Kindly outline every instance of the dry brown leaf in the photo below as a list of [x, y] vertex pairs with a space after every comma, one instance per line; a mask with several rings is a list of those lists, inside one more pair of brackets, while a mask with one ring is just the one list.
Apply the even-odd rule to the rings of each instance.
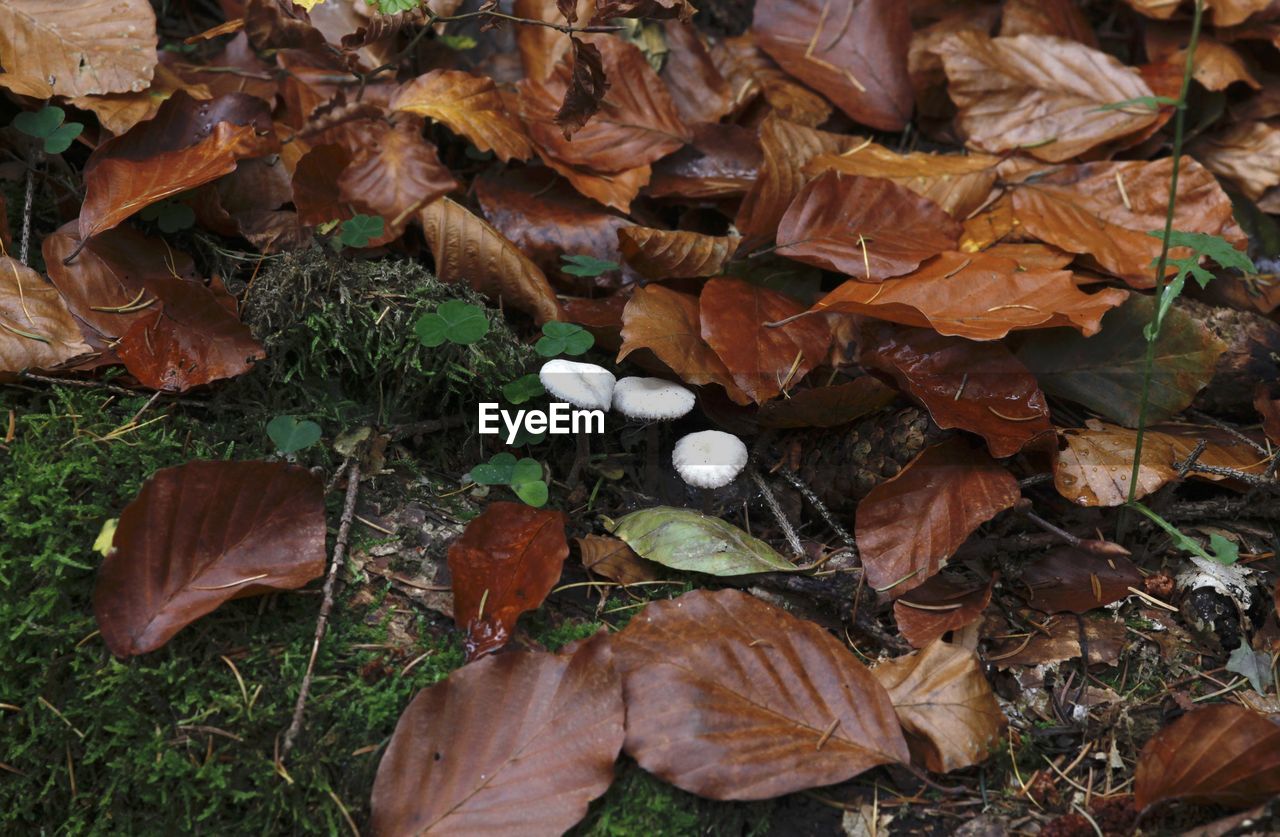
[[[1026, 633], [999, 639], [989, 650], [987, 660], [1001, 670], [1017, 666], [1034, 666], [1080, 658], [1081, 653], [1079, 616], [1052, 616]], [[1090, 665], [1102, 664], [1116, 665], [1128, 639], [1125, 623], [1107, 618], [1083, 618], [1083, 627], [1088, 649], [1088, 661]]]
[[721, 274], [741, 243], [741, 238], [735, 235], [715, 236], [680, 230], [665, 230], [638, 226], [620, 227], [617, 232], [620, 253], [625, 260], [645, 277], [656, 280], [680, 278], [693, 278], [715, 276]]
[[743, 197], [756, 181], [760, 166], [761, 152], [754, 132], [737, 125], [717, 125], [696, 125], [692, 144], [655, 164], [652, 180], [647, 191], [652, 197], [673, 197], [688, 200], [708, 200]]
[[588, 535], [577, 539], [583, 568], [592, 573], [625, 586], [639, 582], [657, 580], [659, 566], [640, 557], [623, 540], [610, 536]]
[[1280, 185], [1280, 125], [1259, 121], [1236, 123], [1218, 134], [1203, 137], [1192, 145], [1191, 152], [1205, 167], [1218, 176], [1236, 185], [1251, 200], [1260, 201], [1270, 189]]
[[417, 214], [426, 239], [434, 257], [437, 276], [441, 281], [453, 283], [464, 282], [500, 304], [513, 307], [530, 315], [539, 323], [562, 318], [562, 310], [543, 272], [494, 228], [459, 204], [444, 196], [425, 207]]
[[1081, 545], [1059, 547], [1024, 567], [1020, 581], [1029, 605], [1045, 613], [1073, 612], [1084, 613], [1130, 596], [1130, 588], [1142, 588], [1143, 575], [1127, 556], [1129, 552], [1118, 545], [1101, 541], [1081, 541]]
[[114, 135], [121, 135], [140, 122], [150, 119], [156, 115], [162, 103], [180, 89], [194, 99], [205, 100], [211, 99], [214, 95], [207, 85], [188, 82], [163, 64], [156, 64], [153, 81], [148, 88], [139, 92], [130, 92], [83, 96], [69, 99], [68, 103], [78, 108], [92, 112], [97, 116], [100, 124]]
[[920, 651], [880, 663], [871, 671], [888, 692], [904, 729], [913, 757], [931, 772], [948, 772], [981, 763], [999, 742], [1007, 722], [990, 685], [982, 673], [982, 665], [974, 652], [937, 640]]
[[987, 584], [961, 584], [945, 574], [939, 574], [895, 601], [893, 608], [895, 620], [901, 634], [914, 648], [923, 648], [948, 633], [976, 622], [990, 603], [996, 579], [994, 575]]
[[18, 94], [45, 100], [55, 95], [71, 97], [117, 93], [138, 93], [149, 87], [157, 61], [156, 16], [148, 0], [3, 0], [0, 4], [0, 50], [6, 72], [0, 73], [0, 85]]
[[55, 288], [34, 271], [10, 256], [0, 256], [0, 374], [50, 369], [92, 351], [83, 339], [78, 324]]
[[906, 125], [912, 113], [913, 95], [907, 71], [907, 53], [911, 35], [908, 6], [895, 0], [762, 0], [755, 5], [752, 28], [761, 48], [779, 63], [784, 70], [818, 91], [855, 121], [886, 131], [898, 131]]
[[982, 524], [1013, 505], [1021, 495], [1017, 479], [982, 451], [974, 448], [966, 439], [956, 437], [925, 449], [896, 476], [872, 489], [857, 506], [855, 534], [869, 586], [895, 597], [918, 587], [940, 570], [959, 547]]
[[309, 149], [297, 163], [291, 181], [291, 196], [301, 223], [311, 226], [316, 226], [334, 220], [344, 220], [354, 216], [355, 210], [341, 197], [340, 180], [351, 160], [351, 154], [346, 148], [335, 143], [324, 143]]
[[712, 48], [711, 55], [714, 63], [728, 83], [733, 94], [732, 111], [742, 111], [759, 96], [763, 96], [764, 102], [778, 117], [797, 124], [815, 127], [827, 121], [832, 113], [832, 107], [826, 99], [799, 83], [791, 76], [781, 70], [774, 61], [758, 47], [757, 39], [750, 33], [718, 41]]
[[614, 173], [598, 173], [585, 168], [568, 165], [552, 157], [543, 157], [544, 164], [562, 176], [581, 194], [604, 205], [626, 213], [630, 212], [632, 202], [650, 179], [653, 169], [646, 165]]
[[[1161, 240], [1147, 233], [1164, 227], [1173, 162], [1171, 157], [1152, 161], [1129, 161], [1065, 166], [1016, 186], [1013, 193], [1013, 214], [1027, 233], [1070, 252], [1084, 254], [1106, 271], [1141, 289], [1155, 285], [1154, 260], [1159, 256]], [[1239, 248], [1248, 240], [1233, 218], [1231, 202], [1211, 173], [1189, 157], [1182, 157], [1173, 229], [1221, 236]], [[1181, 259], [1190, 254], [1185, 248], [1173, 248], [1169, 256]]]
[[805, 174], [816, 175], [828, 170], [834, 170], [847, 174], [888, 179], [936, 203], [954, 218], [965, 218], [985, 203], [997, 178], [996, 165], [1001, 161], [997, 157], [981, 154], [963, 155], [944, 155], [920, 152], [898, 154], [877, 143], [862, 143], [845, 153], [818, 155], [805, 166]]
[[1205, 6], [1212, 12], [1213, 26], [1218, 27], [1235, 26], [1244, 22], [1254, 15], [1275, 8], [1275, 0], [1206, 0]]
[[435, 147], [424, 140], [417, 125], [410, 123], [403, 123], [377, 133], [375, 139], [356, 153], [338, 179], [339, 193], [342, 200], [352, 205], [358, 212], [383, 218], [385, 223], [383, 235], [370, 244], [381, 244], [399, 237], [414, 214], [427, 205], [456, 188], [457, 184], [449, 170], [440, 162]]
[[935, 329], [939, 334], [959, 336], [972, 340], [997, 340], [1016, 330], [1069, 326], [1090, 337], [1101, 329], [1101, 316], [1127, 299], [1127, 291], [1109, 288], [1091, 294], [1083, 292], [1069, 270], [1023, 269], [1015, 260], [987, 252], [970, 255], [949, 250], [910, 274], [876, 284], [855, 280], [846, 281], [813, 306], [812, 311], [862, 314], [898, 323]]
[[635, 289], [623, 312], [622, 345], [616, 360], [620, 362], [637, 349], [649, 349], [685, 382], [695, 385], [713, 383], [723, 386], [734, 401], [743, 404], [749, 403], [752, 398], [739, 388], [727, 367], [703, 338], [698, 298], [655, 285]]
[[704, 285], [699, 301], [701, 334], [728, 369], [735, 383], [757, 403], [762, 403], [793, 387], [825, 359], [831, 339], [831, 330], [822, 318], [806, 317], [777, 328], [769, 328], [765, 324], [785, 319], [803, 311], [803, 306], [790, 297], [741, 279], [725, 277], [711, 279]]
[[691, 127], [701, 123], [716, 123], [733, 110], [733, 91], [712, 60], [703, 36], [692, 23], [679, 21], [665, 21], [662, 26], [669, 51], [661, 70], [660, 75], [682, 120]]
[[[1234, 48], [1202, 33], [1198, 40], [1193, 66], [1193, 78], [1208, 90], [1220, 91], [1237, 82], [1242, 82], [1255, 90], [1261, 89], [1261, 84], [1251, 71], [1247, 59]], [[1186, 62], [1186, 27], [1178, 24], [1153, 24], [1146, 27], [1145, 43], [1149, 61], [1162, 62], [1178, 67], [1180, 74]]]
[[992, 39], [972, 30], [957, 32], [940, 43], [939, 48], [950, 84], [947, 90], [958, 107], [957, 126], [971, 146], [993, 153], [1021, 150], [1046, 161], [1062, 162], [1109, 142], [1140, 132], [1157, 119], [1156, 112], [1139, 107], [1103, 111], [1101, 106], [1155, 95], [1139, 73], [1108, 55], [1077, 42], [1050, 36], [1028, 35]]
[[827, 171], [805, 184], [781, 218], [777, 230], [777, 253], [815, 266], [874, 282], [911, 272], [925, 260], [956, 246], [961, 227], [934, 202], [888, 180]]
[[504, 163], [513, 159], [527, 160], [534, 151], [520, 123], [508, 113], [493, 80], [462, 71], [436, 69], [401, 85], [393, 96], [390, 105], [392, 110], [403, 111], [438, 120], [473, 143], [481, 151], [493, 151]]
[[1161, 802], [1177, 799], [1204, 804], [1243, 808], [1266, 801], [1280, 794], [1280, 727], [1261, 714], [1234, 704], [1197, 707], [1157, 733], [1142, 750], [1135, 771], [1135, 802], [1141, 810]]
[[1057, 36], [1077, 41], [1092, 48], [1098, 48], [1097, 38], [1088, 19], [1074, 0], [1006, 0], [1002, 10], [1000, 35], [1007, 37], [1023, 34]]
[[694, 591], [674, 600], [652, 602], [613, 637], [615, 663], [622, 672], [627, 713], [626, 750], [646, 771], [683, 789], [712, 799], [762, 799], [845, 780], [877, 765], [907, 761], [909, 753], [888, 695], [868, 670], [828, 631], [736, 590]]

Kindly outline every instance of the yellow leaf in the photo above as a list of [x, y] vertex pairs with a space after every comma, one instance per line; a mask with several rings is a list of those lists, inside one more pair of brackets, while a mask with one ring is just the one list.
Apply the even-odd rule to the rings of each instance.
[[102, 554], [104, 558], [109, 556], [114, 548], [113, 543], [116, 530], [117, 529], [118, 519], [111, 519], [105, 520], [97, 536], [93, 545], [93, 550]]
[[317, 5], [322, 4], [326, 0], [294, 0], [294, 5], [300, 6], [309, 12]]

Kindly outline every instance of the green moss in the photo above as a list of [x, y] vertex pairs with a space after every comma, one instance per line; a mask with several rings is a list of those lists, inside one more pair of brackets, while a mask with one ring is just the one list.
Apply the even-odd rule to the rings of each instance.
[[628, 760], [619, 766], [619, 775], [607, 793], [592, 805], [588, 815], [570, 834], [580, 837], [682, 837], [688, 835], [715, 835], [719, 837], [751, 837], [768, 833], [775, 802], [741, 803], [724, 803], [705, 800], [661, 782]]

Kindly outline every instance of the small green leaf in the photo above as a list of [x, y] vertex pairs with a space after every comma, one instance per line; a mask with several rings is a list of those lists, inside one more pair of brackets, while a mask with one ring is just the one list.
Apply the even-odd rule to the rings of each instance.
[[510, 444], [516, 447], [521, 447], [538, 444], [544, 441], [547, 435], [545, 431], [534, 433], [530, 432], [523, 425], [518, 428], [514, 439]]
[[366, 247], [371, 240], [381, 237], [384, 233], [385, 227], [384, 220], [378, 216], [358, 214], [341, 223], [336, 240], [343, 246], [358, 248]]
[[619, 270], [621, 266], [617, 262], [601, 259], [587, 255], [567, 255], [562, 255], [563, 265], [561, 269], [564, 273], [581, 277], [593, 278], [607, 272]]
[[519, 405], [546, 392], [537, 373], [529, 373], [507, 384], [502, 387], [502, 394], [510, 403]]
[[580, 325], [556, 321], [549, 321], [543, 325], [543, 336], [534, 344], [535, 352], [543, 357], [553, 357], [564, 354], [575, 356], [583, 354], [594, 345], [594, 336]]
[[513, 486], [513, 491], [523, 502], [534, 507], [542, 507], [548, 501], [549, 493], [547, 484], [542, 479]]
[[[1203, 233], [1173, 230], [1170, 235], [1170, 247], [1190, 247], [1197, 256], [1208, 257], [1224, 268], [1234, 268], [1246, 273], [1256, 273], [1256, 267], [1245, 251], [1238, 250], [1229, 242], [1220, 236]], [[1150, 231], [1148, 235], [1159, 239], [1163, 239], [1163, 230]]]
[[463, 51], [473, 49], [478, 45], [477, 40], [471, 36], [463, 35], [437, 35], [435, 40], [445, 46], [456, 51]]
[[543, 475], [542, 464], [535, 459], [529, 458], [523, 458], [518, 461], [513, 469], [509, 482], [514, 487], [523, 484], [541, 480]]
[[1244, 676], [1258, 693], [1265, 694], [1274, 683], [1271, 655], [1255, 651], [1242, 637], [1240, 646], [1231, 653], [1225, 667], [1227, 671]]
[[173, 233], [192, 227], [195, 221], [195, 212], [188, 204], [170, 200], [151, 205], [143, 209], [139, 216], [144, 220], [155, 221], [162, 232]]
[[471, 479], [479, 485], [509, 485], [517, 462], [516, 456], [508, 452], [502, 452], [492, 456], [488, 463], [483, 463], [473, 467], [470, 473]]
[[414, 329], [419, 339], [425, 346], [434, 348], [447, 341], [459, 345], [470, 345], [482, 339], [489, 332], [489, 322], [482, 307], [459, 300], [450, 300], [440, 305], [435, 312], [422, 315], [415, 324]]
[[20, 132], [30, 137], [43, 139], [52, 136], [64, 122], [65, 113], [61, 108], [54, 106], [47, 106], [39, 111], [19, 113], [12, 121], [12, 126]]
[[793, 571], [797, 568], [768, 545], [719, 518], [708, 517], [690, 510], [670, 507], [655, 507], [628, 514], [616, 521], [605, 520], [606, 528], [624, 541], [641, 557], [674, 569], [691, 571], [720, 576], [729, 576], [776, 571]]
[[1210, 535], [1209, 549], [1212, 559], [1223, 565], [1232, 565], [1239, 561], [1239, 549], [1237, 544], [1218, 534], [1214, 533]]
[[1162, 96], [1142, 96], [1102, 105], [1097, 109], [1103, 111], [1120, 110], [1139, 106], [1155, 112], [1162, 106], [1174, 106], [1178, 104], [1178, 99]]
[[60, 154], [68, 149], [76, 138], [83, 132], [84, 124], [73, 122], [61, 126], [43, 140], [43, 150], [49, 154]]
[[307, 420], [300, 421], [291, 416], [283, 415], [274, 418], [269, 422], [266, 429], [269, 437], [281, 453], [291, 454], [304, 449], [317, 442], [321, 436], [321, 428], [314, 422]]

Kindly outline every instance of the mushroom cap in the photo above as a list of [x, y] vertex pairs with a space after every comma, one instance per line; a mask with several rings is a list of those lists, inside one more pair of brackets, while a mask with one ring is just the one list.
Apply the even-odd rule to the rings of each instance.
[[697, 487], [711, 489], [723, 487], [733, 481], [746, 465], [749, 454], [744, 443], [735, 436], [721, 431], [707, 430], [686, 435], [675, 444], [672, 461], [677, 471], [686, 484]]
[[553, 397], [569, 403], [579, 408], [609, 410], [616, 380], [612, 373], [600, 366], [559, 359], [554, 359], [544, 364], [539, 373], [539, 378], [543, 386]]
[[685, 387], [663, 379], [650, 377], [627, 377], [618, 381], [613, 392], [613, 408], [628, 418], [650, 421], [681, 418], [692, 410], [695, 402], [695, 394]]

